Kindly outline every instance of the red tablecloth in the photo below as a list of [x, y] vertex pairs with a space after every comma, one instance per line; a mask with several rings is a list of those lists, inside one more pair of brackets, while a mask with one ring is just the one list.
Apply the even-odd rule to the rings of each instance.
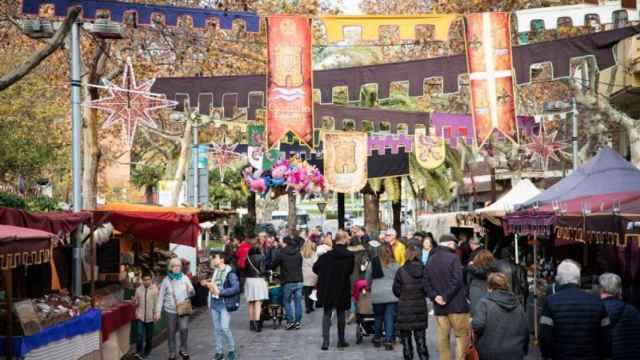
[[108, 340], [111, 333], [123, 326], [135, 320], [135, 311], [136, 309], [134, 305], [130, 303], [124, 303], [111, 309], [106, 310], [102, 312], [102, 322], [101, 326], [102, 336], [102, 343]]

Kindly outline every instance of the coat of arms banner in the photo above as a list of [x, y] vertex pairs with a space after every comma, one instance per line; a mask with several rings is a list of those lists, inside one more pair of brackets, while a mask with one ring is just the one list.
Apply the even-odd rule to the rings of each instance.
[[417, 162], [424, 168], [430, 170], [434, 169], [440, 166], [445, 162], [446, 152], [445, 138], [426, 134], [425, 130], [420, 132], [415, 132], [414, 149]]
[[325, 131], [323, 134], [324, 158], [324, 175], [328, 189], [336, 192], [345, 193], [351, 193], [359, 191], [366, 185], [368, 176], [367, 169], [367, 133], [361, 132]]
[[294, 133], [303, 144], [313, 147], [313, 119], [311, 37], [311, 28], [309, 18], [302, 16], [282, 16], [269, 16], [268, 21], [268, 32], [267, 41], [268, 45], [267, 106], [267, 147], [271, 148], [276, 144], [290, 131]]
[[494, 12], [492, 13], [479, 13], [471, 14], [466, 17], [466, 50], [471, 92], [471, 107], [477, 145], [482, 146], [496, 128], [513, 142], [517, 137], [511, 38], [509, 14], [505, 12]]

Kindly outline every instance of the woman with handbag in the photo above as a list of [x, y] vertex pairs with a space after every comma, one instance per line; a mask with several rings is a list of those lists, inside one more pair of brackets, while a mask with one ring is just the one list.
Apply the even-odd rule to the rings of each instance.
[[214, 360], [224, 360], [224, 350], [223, 341], [227, 342], [228, 350], [226, 360], [233, 360], [237, 359], [234, 339], [230, 327], [230, 313], [237, 311], [239, 305], [240, 283], [238, 277], [231, 267], [226, 264], [225, 254], [221, 252], [216, 252], [212, 254], [211, 264], [214, 271], [212, 278], [209, 280], [203, 280], [201, 284], [209, 289], [210, 293], [209, 300], [209, 308], [211, 313], [214, 330], [214, 341], [215, 351]]
[[523, 359], [528, 352], [529, 340], [529, 332], [527, 318], [520, 303], [517, 298], [509, 289], [508, 281], [505, 275], [501, 273], [491, 273], [488, 277], [487, 282], [489, 294], [479, 302], [471, 324], [476, 337], [475, 345], [480, 359], [493, 360], [514, 360]]
[[251, 248], [246, 259], [246, 279], [244, 287], [244, 291], [245, 297], [248, 303], [248, 312], [250, 323], [250, 331], [262, 332], [261, 309], [263, 300], [268, 300], [269, 297], [267, 284], [264, 278], [265, 270], [265, 262], [259, 242], [255, 239], [250, 239]]
[[[182, 263], [180, 259], [176, 258], [172, 258], [169, 263], [168, 270], [168, 274], [162, 281], [155, 313], [155, 320], [158, 321], [163, 310], [167, 315], [168, 325], [168, 336], [169, 360], [175, 360], [178, 354], [184, 360], [189, 359], [188, 348], [188, 327], [189, 317], [192, 312], [190, 297], [194, 295], [195, 291], [190, 279], [182, 273]], [[180, 336], [180, 351], [177, 353], [177, 343], [176, 335], [179, 330]]]

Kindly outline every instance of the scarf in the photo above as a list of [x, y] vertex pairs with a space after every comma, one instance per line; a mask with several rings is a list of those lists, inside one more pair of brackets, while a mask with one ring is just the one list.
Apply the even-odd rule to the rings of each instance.
[[176, 273], [170, 272], [168, 275], [169, 279], [172, 280], [181, 280], [183, 275], [183, 273], [182, 272]]

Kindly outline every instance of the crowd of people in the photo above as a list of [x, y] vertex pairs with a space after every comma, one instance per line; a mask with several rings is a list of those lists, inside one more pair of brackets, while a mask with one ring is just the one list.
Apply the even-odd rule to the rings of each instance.
[[[394, 229], [385, 230], [380, 236], [372, 237], [362, 228], [355, 226], [349, 232], [341, 230], [334, 235], [314, 227], [308, 235], [290, 234], [280, 241], [275, 235], [262, 232], [256, 237], [237, 242], [225, 239], [225, 250], [212, 252], [211, 263], [214, 270], [213, 277], [200, 283], [210, 291], [208, 304], [213, 322], [215, 359], [237, 359], [235, 343], [229, 324], [231, 313], [238, 309], [241, 291], [248, 305], [249, 329], [256, 332], [263, 331], [263, 302], [269, 301], [268, 279], [275, 272], [279, 275], [286, 330], [295, 331], [303, 327], [303, 307], [306, 314], [323, 309], [321, 350], [331, 348], [331, 326], [334, 319], [337, 330], [336, 348], [350, 347], [345, 333], [348, 322], [360, 321], [361, 299], [366, 298], [371, 304], [373, 319], [373, 345], [391, 351], [400, 340], [404, 359], [430, 359], [426, 336], [430, 315], [435, 318], [439, 360], [468, 359], [471, 351], [476, 351], [480, 359], [502, 360], [523, 359], [529, 352], [532, 330], [527, 309], [529, 289], [526, 269], [514, 261], [513, 252], [506, 248], [498, 250], [498, 259], [476, 239], [464, 236], [442, 235], [437, 241], [431, 233], [417, 232], [409, 239], [399, 239]], [[546, 359], [640, 359], [640, 313], [633, 306], [622, 302], [622, 278], [609, 272], [599, 277], [601, 292], [599, 296], [580, 289], [581, 267], [572, 260], [565, 260], [558, 265], [553, 292], [544, 298], [540, 320], [540, 353]], [[179, 261], [173, 259], [169, 265], [169, 274], [157, 290], [147, 275], [136, 293], [138, 328], [137, 352], [143, 358], [150, 350], [148, 336], [163, 310], [169, 316], [169, 359], [188, 359], [188, 317], [180, 310], [194, 290], [192, 284], [181, 274]]]

